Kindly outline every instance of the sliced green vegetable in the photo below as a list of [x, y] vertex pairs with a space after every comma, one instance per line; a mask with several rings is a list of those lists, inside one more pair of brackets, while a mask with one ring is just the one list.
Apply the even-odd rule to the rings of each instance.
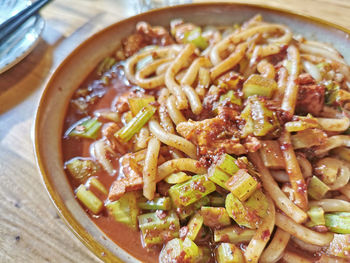
[[341, 234], [350, 234], [350, 213], [348, 212], [340, 212], [336, 213], [333, 213], [325, 214], [325, 225], [327, 226], [330, 231]]
[[219, 102], [229, 101], [234, 104], [241, 106], [242, 105], [242, 101], [240, 97], [237, 96], [234, 90], [229, 90], [228, 92], [220, 96]]
[[232, 175], [238, 171], [239, 169], [236, 163], [236, 159], [230, 155], [226, 154], [221, 155], [219, 159], [216, 163], [216, 167], [220, 168], [222, 170], [230, 175]]
[[103, 124], [96, 119], [98, 118], [92, 118], [88, 117], [80, 120], [73, 125], [73, 128], [70, 128], [68, 135], [68, 136], [73, 137], [77, 137], [91, 139], [96, 139], [98, 135], [98, 133], [102, 125]]
[[309, 227], [311, 227], [319, 225], [325, 225], [324, 209], [323, 211], [322, 207], [316, 206], [312, 206], [307, 212], [308, 215], [311, 221], [309, 221], [306, 225]]
[[345, 259], [349, 259], [350, 251], [350, 234], [334, 234], [334, 237], [329, 246], [326, 252], [329, 256], [330, 255], [343, 258]]
[[233, 219], [235, 220], [235, 222], [241, 226], [244, 226], [252, 229], [256, 229], [261, 220], [257, 213], [257, 211], [255, 211], [249, 208], [242, 202], [231, 193], [227, 195], [225, 203], [225, 207], [229, 216]]
[[202, 206], [200, 212], [203, 217], [204, 221], [204, 225], [214, 228], [219, 228], [231, 225], [231, 221], [229, 216], [227, 213], [226, 209], [223, 207], [212, 207]]
[[167, 243], [163, 248], [160, 253], [159, 258], [159, 262], [161, 263], [178, 262], [195, 263], [199, 263], [201, 258], [202, 253], [196, 244], [188, 238], [187, 239], [186, 237], [184, 241], [178, 238], [174, 238], [168, 242]]
[[169, 190], [169, 194], [172, 199], [173, 203], [178, 207], [183, 206], [187, 206], [197, 201], [203, 197], [207, 195], [216, 190], [215, 184], [209, 180], [207, 178], [205, 175], [196, 175], [191, 178], [191, 180], [181, 184], [177, 184], [172, 186]]
[[255, 230], [242, 228], [236, 225], [232, 226], [221, 229], [215, 229], [214, 232], [214, 242], [227, 242], [231, 243], [236, 244], [244, 242], [249, 242], [255, 234]]
[[106, 57], [100, 62], [96, 70], [96, 72], [99, 76], [103, 74], [105, 72], [111, 69], [112, 66], [116, 63], [116, 59], [112, 57]]
[[104, 185], [99, 181], [97, 177], [93, 177], [89, 179], [88, 183], [91, 187], [92, 186], [98, 190], [102, 193], [106, 195], [108, 194], [108, 192]]
[[197, 213], [193, 215], [187, 225], [188, 229], [187, 237], [192, 240], [194, 241], [196, 239], [199, 232], [202, 227], [204, 221], [203, 216], [199, 213], [197, 211]]
[[154, 114], [156, 112], [156, 108], [152, 106], [148, 105], [140, 110], [137, 115], [132, 119], [122, 128], [117, 132], [115, 133], [115, 137], [119, 139], [123, 142], [128, 142], [136, 133], [140, 131], [140, 130], [148, 121]]
[[231, 176], [217, 167], [215, 166], [213, 166], [209, 168], [208, 172], [208, 176], [209, 180], [210, 180], [218, 185], [223, 188], [227, 190], [228, 190], [225, 184], [229, 179]]
[[135, 116], [140, 112], [140, 110], [143, 108], [150, 104], [150, 103], [155, 101], [155, 100], [154, 96], [144, 96], [142, 97], [136, 97], [128, 98], [128, 101], [130, 109], [134, 117]]
[[327, 185], [320, 180], [317, 176], [313, 176], [310, 181], [308, 185], [308, 194], [313, 198], [317, 200], [321, 199], [330, 189]]
[[210, 200], [208, 196], [204, 196], [204, 197], [192, 204], [187, 206], [181, 206], [176, 209], [176, 211], [181, 220], [183, 220], [194, 214], [194, 212], [200, 209], [201, 207], [209, 204]]
[[277, 83], [272, 79], [266, 78], [260, 75], [254, 74], [253, 74], [244, 82], [243, 86], [243, 90], [244, 98], [246, 99], [251, 96], [255, 95], [264, 96], [270, 98], [271, 98], [273, 94], [277, 88]]
[[137, 205], [137, 195], [139, 195], [135, 192], [128, 192], [123, 195], [119, 200], [109, 203], [106, 205], [107, 209], [109, 212], [117, 222], [121, 222], [134, 229], [137, 229], [137, 217], [139, 213], [139, 209]]
[[137, 204], [140, 209], [149, 210], [170, 210], [171, 208], [171, 199], [168, 197], [157, 197], [159, 198], [155, 198], [152, 200], [147, 200], [146, 198], [142, 198], [139, 200], [138, 200]]
[[218, 206], [225, 206], [225, 198], [221, 195], [215, 192], [214, 193], [208, 196], [210, 200], [210, 205], [213, 206], [217, 207]]
[[191, 31], [187, 32], [185, 32], [183, 41], [185, 42], [183, 43], [190, 43], [194, 45], [200, 49], [203, 50], [208, 47], [208, 42], [202, 35], [202, 31], [200, 27], [197, 27]]
[[245, 206], [247, 207], [256, 213], [259, 217], [264, 218], [266, 217], [268, 208], [268, 201], [266, 195], [259, 189], [255, 191], [249, 199], [245, 201]]
[[253, 134], [253, 129], [254, 125], [253, 120], [251, 116], [251, 107], [249, 102], [249, 100], [247, 104], [241, 113], [241, 117], [245, 122], [245, 124], [242, 130], [241, 131], [241, 136], [242, 138], [246, 138], [248, 135]]
[[179, 219], [175, 212], [172, 211], [168, 212], [162, 212], [162, 214], [158, 213], [158, 212], [143, 214], [137, 217], [138, 218], [139, 226], [142, 236], [142, 241], [145, 247], [150, 247], [154, 245], [160, 245], [172, 238], [175, 238], [179, 236], [179, 232], [180, 226]]
[[254, 192], [256, 190], [258, 186], [258, 182], [245, 170], [243, 169], [239, 169], [226, 183], [226, 189], [227, 189], [236, 197], [241, 201], [244, 201], [248, 199]]
[[233, 244], [229, 243], [221, 243], [218, 247], [216, 252], [216, 258], [218, 263], [240, 263], [245, 262], [245, 260], [241, 250]]
[[103, 208], [103, 202], [90, 191], [86, 189], [86, 188], [83, 184], [79, 186], [76, 191], [76, 196], [79, 201], [81, 201], [84, 206], [86, 206], [89, 210], [95, 214], [97, 214], [101, 212]]
[[97, 164], [93, 161], [88, 159], [74, 158], [65, 163], [65, 166], [73, 178], [77, 180], [82, 183], [89, 177], [94, 175], [98, 170], [98, 168]]
[[191, 179], [192, 177], [183, 172], [177, 172], [179, 173], [174, 173], [168, 176], [164, 179], [164, 181], [170, 184], [179, 184], [187, 181]]

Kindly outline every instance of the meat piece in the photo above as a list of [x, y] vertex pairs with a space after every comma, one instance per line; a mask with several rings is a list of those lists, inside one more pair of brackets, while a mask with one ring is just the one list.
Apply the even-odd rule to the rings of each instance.
[[143, 47], [147, 45], [146, 39], [145, 39], [144, 35], [140, 34], [141, 33], [137, 33], [129, 36], [125, 39], [122, 40], [122, 44], [125, 57], [127, 58], [131, 56], [137, 52]]
[[163, 46], [169, 45], [174, 43], [174, 41], [167, 30], [164, 27], [158, 26], [151, 27], [148, 23], [144, 22], [140, 22], [136, 25], [136, 29], [138, 33], [142, 34], [147, 43], [150, 44], [158, 45]]
[[325, 87], [321, 85], [312, 84], [310, 85], [300, 85], [299, 88], [296, 106], [296, 112], [299, 114], [305, 114], [310, 113], [314, 116], [318, 116], [321, 111], [322, 111], [324, 103], [325, 95]]
[[185, 33], [190, 32], [196, 28], [196, 27], [198, 27], [191, 23], [184, 23], [183, 20], [175, 20], [171, 25], [171, 33], [172, 31], [174, 35], [177, 42], [179, 43], [183, 43], [183, 38], [184, 40]]
[[260, 141], [255, 137], [249, 135], [246, 139], [244, 144], [243, 144], [245, 148], [246, 148], [248, 152], [254, 152], [258, 151], [261, 147], [262, 146]]
[[239, 136], [239, 132], [235, 124], [235, 116], [231, 116], [231, 119], [228, 119], [228, 116], [225, 111], [221, 111], [217, 117], [200, 121], [191, 121], [179, 123], [177, 127], [177, 132], [184, 137], [189, 140], [196, 144], [199, 148], [199, 153], [202, 155], [211, 154], [215, 154], [220, 151], [224, 151], [230, 154], [240, 155], [245, 153], [246, 150], [241, 143], [240, 145]]
[[142, 166], [136, 162], [137, 157], [133, 154], [129, 153], [120, 158], [120, 173], [116, 181], [114, 181], [111, 187], [108, 197], [109, 201], [115, 201], [119, 199], [124, 193], [130, 191], [139, 190], [143, 188]]
[[316, 84], [315, 80], [311, 75], [307, 73], [302, 73], [304, 74], [300, 74], [297, 80], [297, 81], [299, 85]]

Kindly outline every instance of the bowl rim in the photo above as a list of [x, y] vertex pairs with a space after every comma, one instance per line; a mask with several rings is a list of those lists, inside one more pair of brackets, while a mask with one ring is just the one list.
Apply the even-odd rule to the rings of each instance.
[[350, 30], [338, 24], [310, 15], [301, 12], [280, 7], [276, 7], [265, 4], [245, 3], [244, 0], [235, 0], [232, 2], [205, 2], [185, 4], [154, 9], [120, 20], [112, 24], [107, 26], [91, 35], [71, 51], [60, 63], [54, 70], [47, 80], [43, 91], [40, 96], [40, 99], [37, 105], [33, 127], [33, 145], [36, 165], [41, 177], [42, 182], [46, 190], [60, 217], [71, 232], [98, 258], [105, 262], [117, 262], [123, 263], [123, 261], [110, 251], [104, 247], [93, 238], [72, 215], [64, 204], [59, 194], [55, 191], [49, 175], [45, 171], [45, 165], [42, 159], [39, 144], [40, 122], [45, 109], [44, 105], [47, 94], [50, 87], [54, 81], [59, 71], [61, 71], [72, 57], [78, 53], [82, 47], [86, 45], [95, 38], [114, 27], [118, 27], [124, 24], [139, 20], [140, 18], [168, 10], [190, 7], [218, 7], [233, 6], [258, 8], [283, 14], [293, 16], [299, 19], [303, 19], [318, 24], [336, 29], [350, 35]]

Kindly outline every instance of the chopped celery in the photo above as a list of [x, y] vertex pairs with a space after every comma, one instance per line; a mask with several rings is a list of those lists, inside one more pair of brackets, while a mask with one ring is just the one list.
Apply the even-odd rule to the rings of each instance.
[[214, 230], [214, 242], [227, 242], [231, 243], [236, 244], [244, 242], [249, 242], [255, 234], [255, 230], [249, 229], [244, 229], [236, 225], [237, 226], [231, 226], [226, 228]]
[[261, 159], [263, 160], [264, 164], [267, 168], [276, 169], [284, 169], [285, 167], [285, 161], [279, 145], [278, 141], [274, 140], [263, 140], [261, 145], [260, 152]]
[[69, 129], [68, 136], [72, 137], [76, 137], [92, 139], [96, 139], [98, 135], [98, 133], [102, 125], [103, 124], [96, 119], [98, 118], [92, 118], [88, 117], [80, 120], [74, 124], [72, 128]]
[[243, 86], [243, 90], [244, 98], [246, 99], [251, 96], [254, 95], [264, 96], [270, 98], [271, 98], [274, 92], [277, 88], [277, 83], [272, 79], [267, 78], [260, 76], [262, 75], [253, 74], [244, 82]]
[[228, 189], [235, 196], [241, 201], [244, 201], [250, 197], [258, 187], [258, 183], [246, 170], [242, 169], [239, 169], [226, 183], [226, 189]]
[[211, 249], [209, 247], [205, 246], [199, 246], [200, 257], [200, 261], [199, 259], [198, 263], [208, 263], [212, 262]]
[[350, 234], [334, 234], [334, 237], [329, 246], [326, 252], [330, 255], [347, 259], [349, 259], [350, 251]]
[[136, 97], [128, 98], [128, 101], [130, 109], [134, 117], [135, 116], [136, 116], [142, 108], [150, 104], [150, 103], [155, 101], [155, 100], [154, 96], [146, 96], [142, 97]]
[[253, 193], [253, 195], [245, 202], [245, 206], [252, 210], [253, 211], [259, 216], [262, 218], [264, 218], [267, 214], [268, 206], [268, 202], [267, 198], [263, 192], [259, 189]]
[[194, 241], [196, 238], [203, 224], [204, 218], [203, 220], [203, 216], [199, 213], [198, 212], [194, 215], [193, 215], [187, 225], [188, 229], [187, 237], [192, 240]]
[[176, 211], [181, 220], [183, 220], [192, 215], [194, 212], [195, 211], [199, 210], [202, 206], [208, 205], [210, 201], [208, 196], [204, 196], [204, 197], [200, 199], [194, 203], [190, 205], [186, 206], [181, 206], [176, 209]]
[[350, 234], [350, 213], [348, 212], [336, 212], [338, 213], [333, 213], [325, 214], [325, 224], [328, 228], [330, 231], [341, 234]]
[[191, 178], [191, 180], [181, 184], [177, 184], [172, 186], [169, 190], [169, 194], [173, 202], [177, 207], [182, 206], [187, 206], [197, 201], [203, 197], [207, 195], [216, 190], [215, 184], [209, 180], [207, 178], [205, 175], [196, 175]]
[[231, 176], [217, 167], [215, 166], [213, 166], [209, 168], [208, 173], [208, 179], [215, 183], [223, 188], [228, 190], [225, 184], [229, 179]]
[[229, 90], [228, 92], [220, 96], [219, 102], [229, 101], [230, 102], [233, 104], [239, 105], [240, 106], [242, 105], [242, 101], [241, 98], [236, 95], [234, 90]]
[[102, 193], [106, 195], [108, 194], [108, 192], [104, 185], [99, 181], [97, 177], [93, 177], [89, 179], [89, 185], [92, 186], [98, 190]]
[[100, 116], [105, 119], [110, 120], [108, 121], [119, 122], [120, 120], [120, 116], [118, 112], [111, 111], [107, 110], [99, 110], [101, 111], [96, 111], [95, 110], [94, 115], [98, 117]]
[[136, 72], [140, 70], [146, 66], [154, 61], [153, 56], [151, 55], [149, 55], [139, 60], [136, 65]]
[[133, 118], [133, 115], [131, 111], [126, 111], [128, 112], [123, 113], [121, 120], [124, 125], [125, 125], [130, 122]]
[[191, 179], [192, 177], [183, 172], [177, 172], [179, 173], [174, 173], [168, 176], [164, 179], [164, 181], [170, 184], [179, 184], [187, 181]]
[[81, 185], [77, 188], [76, 193], [76, 195], [77, 199], [83, 203], [87, 208], [95, 214], [97, 214], [101, 212], [103, 208], [103, 202], [90, 191], [86, 189], [87, 188], [83, 185]]
[[325, 104], [330, 105], [339, 105], [343, 102], [350, 100], [350, 94], [348, 91], [341, 89], [339, 85], [333, 82], [328, 82], [330, 83], [326, 83], [325, 102]]
[[137, 205], [137, 193], [135, 192], [130, 192], [126, 193], [117, 201], [112, 202], [107, 204], [106, 206], [109, 212], [117, 222], [120, 222], [125, 224], [134, 229], [137, 229], [137, 217], [139, 213], [139, 209]]
[[296, 132], [305, 130], [311, 128], [318, 128], [319, 126], [317, 119], [315, 118], [310, 114], [309, 114], [305, 117], [299, 116], [298, 119], [299, 120], [287, 122], [285, 125], [285, 129], [289, 132]]
[[149, 210], [170, 210], [171, 208], [171, 201], [169, 197], [157, 197], [159, 198], [155, 198], [152, 200], [147, 200], [146, 198], [142, 198], [139, 200], [138, 200], [137, 204], [140, 209]]
[[102, 75], [102, 74], [110, 69], [116, 62], [115, 58], [111, 57], [106, 57], [100, 62], [96, 70], [96, 72], [98, 75]]
[[170, 240], [162, 249], [159, 256], [159, 262], [161, 263], [178, 262], [195, 263], [199, 263], [200, 261], [201, 254], [200, 250], [196, 244], [188, 238], [185, 238], [184, 242], [182, 240], [178, 238], [173, 238], [175, 239]]
[[218, 247], [216, 252], [216, 258], [218, 263], [238, 263], [245, 262], [245, 260], [241, 250], [233, 244], [229, 243], [221, 243]]
[[139, 227], [141, 231], [142, 235], [142, 241], [145, 247], [150, 247], [154, 245], [160, 245], [172, 238], [175, 238], [179, 236], [179, 230], [180, 226], [179, 219], [175, 212], [171, 211], [172, 212], [162, 212], [162, 214], [157, 212], [144, 214], [138, 216]]
[[225, 205], [227, 212], [230, 217], [235, 220], [235, 222], [241, 226], [244, 226], [252, 229], [256, 229], [258, 224], [260, 223], [260, 218], [257, 213], [257, 211], [255, 211], [249, 208], [242, 202], [231, 193], [229, 194], [228, 194], [226, 198]]
[[237, 172], [239, 168], [238, 167], [235, 162], [237, 160], [233, 157], [225, 153], [226, 154], [221, 155], [219, 159], [216, 163], [216, 167], [220, 168], [220, 169], [229, 174], [232, 175]]
[[208, 196], [210, 200], [210, 205], [213, 206], [224, 206], [225, 204], [225, 198], [219, 194], [216, 194], [214, 193]]
[[128, 142], [134, 135], [135, 134], [140, 131], [140, 130], [148, 121], [154, 114], [156, 112], [156, 108], [152, 106], [148, 105], [140, 110], [137, 115], [132, 119], [122, 128], [117, 132], [116, 131], [115, 136], [123, 142]]
[[68, 170], [72, 177], [82, 183], [88, 178], [93, 175], [98, 171], [98, 167], [96, 163], [94, 161], [87, 159], [73, 158], [65, 163], [65, 166]]
[[313, 176], [310, 181], [308, 185], [308, 194], [313, 198], [317, 200], [321, 199], [330, 189], [326, 184], [321, 181], [318, 177], [314, 176]]
[[293, 144], [294, 149], [311, 148], [309, 147], [321, 145], [325, 140], [326, 140], [327, 136], [322, 130], [316, 129], [309, 129], [298, 132], [291, 136], [292, 146]]
[[223, 227], [231, 225], [231, 221], [229, 216], [227, 213], [226, 209], [223, 207], [212, 207], [202, 206], [200, 212], [203, 217], [204, 221], [204, 225], [209, 226], [207, 227], [218, 228]]
[[197, 27], [191, 31], [187, 32], [185, 32], [184, 37], [184, 43], [190, 43], [194, 45], [200, 49], [203, 50], [208, 46], [208, 41], [202, 36], [202, 32], [200, 27]]
[[241, 113], [241, 117], [245, 122], [245, 124], [242, 130], [241, 131], [241, 136], [242, 138], [246, 138], [249, 135], [253, 133], [253, 129], [254, 125], [253, 120], [251, 116], [251, 107], [249, 102], [249, 100], [247, 104]]
[[308, 216], [309, 216], [311, 221], [306, 224], [309, 227], [311, 227], [319, 225], [325, 225], [324, 209], [323, 211], [322, 207], [316, 206], [312, 206], [307, 212]]

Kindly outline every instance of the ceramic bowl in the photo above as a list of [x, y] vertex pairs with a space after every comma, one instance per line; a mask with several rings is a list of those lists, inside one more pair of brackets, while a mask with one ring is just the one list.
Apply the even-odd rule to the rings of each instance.
[[84, 42], [69, 55], [56, 70], [49, 81], [41, 98], [36, 117], [35, 126], [35, 152], [38, 166], [47, 190], [60, 215], [75, 235], [92, 251], [105, 262], [141, 262], [136, 258], [132, 256], [132, 248], [128, 251], [122, 249], [105, 235], [89, 218], [75, 198], [63, 169], [63, 164], [61, 146], [62, 127], [70, 98], [75, 90], [101, 59], [114, 51], [123, 39], [134, 31], [136, 23], [140, 21], [146, 21], [153, 25], [168, 26], [171, 19], [182, 18], [186, 21], [201, 25], [232, 25], [246, 20], [260, 12], [266, 21], [280, 23], [287, 25], [297, 34], [301, 34], [308, 38], [330, 43], [346, 57], [350, 59], [350, 41], [348, 32], [340, 27], [315, 18], [306, 17], [283, 10], [272, 9], [261, 6], [224, 3], [203, 3], [171, 7], [147, 12], [116, 23], [102, 30]]

